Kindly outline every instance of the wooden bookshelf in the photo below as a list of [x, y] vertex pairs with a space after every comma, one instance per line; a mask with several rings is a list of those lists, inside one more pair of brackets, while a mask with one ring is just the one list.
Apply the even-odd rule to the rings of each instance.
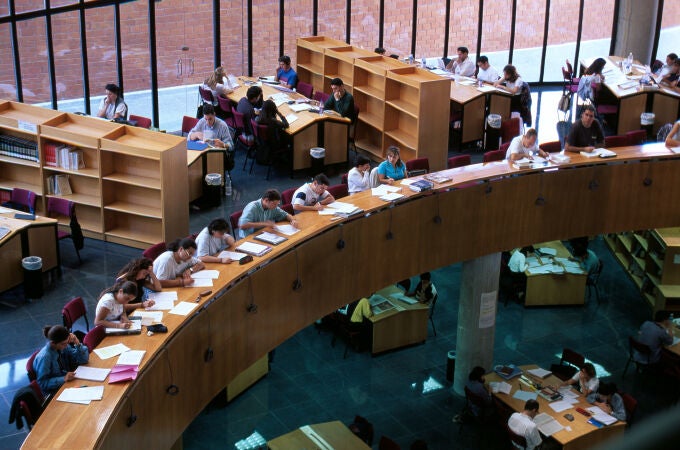
[[356, 58], [374, 55], [375, 53], [364, 49], [351, 46], [342, 46], [344, 47], [326, 48], [324, 55], [324, 92], [331, 92], [330, 83], [332, 79], [337, 77], [342, 79], [344, 87], [351, 93], [353, 93], [354, 77], [354, 64]]
[[310, 84], [314, 87], [314, 91], [321, 91], [325, 92], [325, 69], [324, 65], [325, 61], [324, 54], [326, 48], [335, 48], [347, 46], [346, 42], [322, 36], [312, 36], [310, 37], [298, 38], [297, 45], [297, 54], [296, 58], [297, 64], [296, 69], [299, 80]]

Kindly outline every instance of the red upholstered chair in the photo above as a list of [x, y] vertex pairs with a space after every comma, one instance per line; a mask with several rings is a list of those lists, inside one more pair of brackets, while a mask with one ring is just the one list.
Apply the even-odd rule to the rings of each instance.
[[79, 261], [82, 265], [82, 260], [79, 251], [83, 246], [82, 231], [76, 217], [75, 208], [75, 203], [64, 198], [58, 197], [49, 197], [47, 204], [47, 216], [53, 218], [65, 217], [69, 218], [70, 231], [65, 231], [58, 229], [57, 234], [58, 240], [70, 238], [72, 241]]
[[338, 184], [331, 186], [330, 185], [327, 189], [330, 194], [337, 200], [348, 196], [348, 185], [343, 183], [339, 184]]
[[570, 74], [572, 78], [572, 82], [576, 83], [577, 86], [581, 78], [576, 78], [575, 75], [575, 73], [572, 65], [569, 60], [568, 58], [565, 62], [567, 69], [568, 73]]
[[514, 448], [527, 449], [527, 443], [525, 437], [517, 434], [506, 424], [506, 430], [509, 438]]
[[379, 450], [400, 450], [401, 448], [396, 442], [385, 436], [381, 436], [379, 443]]
[[[417, 158], [410, 160], [406, 162], [406, 169], [410, 176], [416, 175], [423, 173], [429, 173], [429, 161], [427, 157], [420, 157], [422, 158]], [[417, 172], [412, 175], [411, 172]]]
[[297, 188], [291, 188], [284, 190], [281, 194], [281, 203], [284, 204], [292, 204], [293, 195]]
[[136, 122], [136, 126], [148, 129], [151, 127], [152, 123], [151, 119], [146, 117], [134, 115], [131, 114], [128, 120]]
[[622, 147], [629, 145], [629, 140], [628, 136], [622, 135], [618, 135], [616, 136], [606, 136], [604, 144], [605, 148]]
[[574, 79], [572, 75], [568, 70], [569, 69], [562, 68], [563, 77], [564, 83], [564, 92], [568, 92], [572, 94], [576, 93], [578, 90], [578, 84], [579, 78], [574, 83]]
[[242, 210], [233, 213], [229, 216], [229, 220], [231, 228], [231, 232], [232, 236], [236, 239], [238, 239], [238, 237], [236, 233], [239, 228], [238, 222], [242, 215], [243, 211]]
[[629, 143], [628, 145], [642, 145], [645, 141], [647, 137], [647, 131], [642, 129], [638, 130], [635, 130], [624, 133], [628, 137]]
[[483, 158], [483, 163], [486, 163], [494, 161], [501, 161], [505, 159], [505, 156], [509, 147], [510, 143], [508, 142], [502, 144], [498, 150], [494, 150], [490, 151], [484, 153]]
[[[72, 332], [73, 324], [82, 317], [85, 321], [86, 325], [86, 331], [89, 332], [89, 322], [87, 318], [87, 313], [83, 299], [79, 296], [72, 299], [62, 308], [62, 317], [64, 326], [70, 331]], [[76, 334], [81, 341], [86, 333], [85, 334], [81, 331]]]
[[297, 84], [296, 88], [297, 92], [301, 94], [310, 99], [312, 98], [313, 94], [313, 86], [310, 84], [305, 82], [299, 81]]
[[204, 89], [202, 86], [198, 86], [199, 92], [204, 104], [208, 103], [209, 104], [214, 105], [218, 102], [216, 102], [212, 93], [213, 92], [208, 89]]
[[629, 394], [625, 393], [621, 393], [621, 395], [626, 413], [626, 423], [627, 427], [630, 427], [635, 415], [637, 409], [638, 401], [633, 397]]
[[[237, 131], [236, 148], [240, 148], [244, 149], [246, 153], [246, 157], [244, 160], [243, 170], [244, 172], [249, 158], [254, 158], [256, 149], [256, 140], [249, 141], [246, 133], [245, 120], [244, 114], [239, 112], [235, 109], [232, 109], [233, 117], [236, 131]], [[252, 164], [251, 166], [251, 172], [252, 170]], [[253, 132], [255, 131], [253, 127]]]
[[561, 151], [562, 150], [560, 141], [552, 141], [550, 142], [546, 142], [539, 145], [539, 148], [544, 151], [548, 153], [557, 153]]
[[321, 91], [316, 91], [315, 93], [314, 91], [313, 99], [321, 103], [325, 103], [326, 101], [330, 96], [330, 94], [327, 94]]
[[167, 244], [164, 242], [160, 242], [148, 248], [143, 252], [143, 256], [153, 261], [161, 254], [167, 250]]
[[595, 100], [594, 102], [597, 114], [600, 116], [609, 115], [614, 115], [618, 113], [618, 104], [606, 103], [602, 97], [602, 83], [593, 83], [593, 95]]
[[[251, 120], [251, 123], [255, 138], [256, 143], [253, 149], [249, 150], [246, 156], [246, 163], [248, 158], [252, 158], [250, 173], [252, 173], [254, 163], [257, 158], [258, 164], [267, 165], [266, 181], [268, 179], [273, 165], [278, 161], [282, 160], [284, 154], [288, 151], [288, 147], [282, 142], [280, 142], [275, 139], [270, 139], [270, 130], [269, 126], [258, 123], [254, 120]], [[256, 153], [261, 149], [268, 149], [265, 157]], [[291, 165], [291, 178], [292, 176], [292, 163]]]
[[471, 159], [470, 155], [464, 154], [466, 155], [460, 155], [448, 158], [447, 163], [447, 168], [454, 168], [466, 166], [471, 164]]
[[195, 127], [199, 120], [193, 117], [187, 116], [183, 116], [182, 126], [181, 130], [182, 132], [182, 136], [185, 136]]
[[103, 325], [98, 325], [95, 327], [86, 334], [83, 340], [83, 344], [88, 348], [89, 352], [91, 352], [99, 345], [106, 335], [106, 327]]
[[292, 204], [288, 203], [289, 204], [284, 204], [280, 206], [280, 208], [290, 215], [294, 215], [295, 213]]
[[37, 375], [34, 368], [33, 363], [37, 354], [38, 354], [40, 350], [35, 350], [28, 359], [26, 363], [26, 368], [27, 374], [29, 381], [32, 381], [37, 380]]
[[521, 120], [516, 117], [510, 119], [502, 121], [501, 126], [501, 142], [503, 143], [511, 141], [512, 139], [520, 134]]
[[221, 114], [220, 113], [220, 118], [224, 120], [231, 128], [235, 128], [233, 110], [230, 100], [222, 96], [218, 96], [217, 99]]
[[343, 173], [341, 177], [341, 183], [346, 184], [348, 184], [348, 173]]
[[36, 194], [29, 190], [18, 188], [13, 188], [10, 197], [10, 201], [3, 203], [2, 206], [8, 207], [14, 209], [30, 213], [35, 213]]

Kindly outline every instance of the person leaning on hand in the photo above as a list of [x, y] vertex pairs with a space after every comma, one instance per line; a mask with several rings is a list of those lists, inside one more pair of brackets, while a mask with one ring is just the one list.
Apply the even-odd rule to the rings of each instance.
[[104, 290], [101, 294], [96, 308], [95, 319], [95, 326], [99, 325], [103, 325], [109, 328], [130, 328], [131, 324], [126, 312], [126, 305], [137, 297], [137, 285], [131, 281], [124, 280], [116, 282], [113, 286]]
[[235, 240], [228, 232], [229, 226], [226, 220], [222, 218], [218, 218], [211, 221], [208, 226], [203, 229], [196, 238], [197, 251], [196, 253], [198, 257], [202, 262], [221, 263], [230, 263], [233, 261], [229, 258], [221, 258], [216, 256], [225, 249], [234, 245]]
[[154, 262], [154, 272], [163, 287], [180, 287], [191, 286], [194, 281], [190, 274], [205, 268], [205, 264], [199, 259], [193, 256], [197, 248], [196, 242], [190, 238], [178, 239], [168, 245], [167, 250], [156, 258]]
[[334, 196], [327, 191], [329, 180], [325, 174], [318, 174], [313, 179], [311, 183], [306, 183], [299, 188], [294, 192], [292, 204], [293, 208], [296, 212], [305, 211], [315, 211], [322, 210], [327, 205], [335, 201]]
[[44, 395], [56, 393], [63, 384], [75, 378], [74, 372], [78, 365], [87, 363], [89, 358], [88, 348], [80, 343], [77, 337], [62, 325], [44, 327], [43, 334], [48, 340], [47, 344], [37, 354], [33, 362], [33, 367], [36, 373], [37, 381]]
[[233, 143], [228, 125], [221, 119], [216, 117], [215, 110], [212, 104], [205, 104], [202, 106], [203, 116], [187, 135], [187, 140], [200, 140], [218, 148], [233, 149]]
[[244, 209], [238, 223], [239, 231], [239, 235], [242, 239], [251, 234], [257, 229], [275, 225], [278, 221], [288, 220], [292, 226], [298, 227], [298, 224], [294, 217], [279, 207], [281, 200], [281, 194], [275, 189], [268, 189], [261, 198], [250, 202]]

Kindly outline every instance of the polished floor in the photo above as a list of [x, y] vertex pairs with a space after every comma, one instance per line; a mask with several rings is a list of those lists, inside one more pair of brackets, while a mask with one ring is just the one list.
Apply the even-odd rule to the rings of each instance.
[[[463, 398], [452, 393], [451, 383], [446, 380], [447, 351], [456, 350], [456, 339], [460, 264], [434, 271], [433, 279], [440, 293], [435, 317], [437, 336], [430, 330], [425, 344], [373, 357], [366, 353], [351, 353], [343, 360], [344, 346], [330, 347], [331, 335], [312, 326], [302, 330], [277, 349], [268, 375], [228, 405], [216, 400], [184, 432], [184, 447], [189, 449], [234, 448], [234, 443], [257, 431], [266, 438], [273, 438], [305, 424], [334, 420], [350, 423], [356, 413], [362, 415], [375, 425], [374, 449], [381, 434], [389, 436], [406, 449], [416, 439], [424, 439], [431, 449], [499, 449], [507, 447], [502, 432], [488, 433], [471, 424], [460, 428], [450, 420], [462, 408]], [[621, 376], [627, 357], [627, 338], [651, 315], [643, 300], [599, 237], [592, 241], [592, 247], [606, 264], [599, 288], [603, 296], [601, 303], [591, 300], [583, 307], [537, 308], [526, 309], [518, 303], [498, 304], [495, 333], [494, 363], [537, 364], [546, 367], [557, 361], [564, 346], [581, 352], [597, 366], [600, 377], [613, 381], [640, 401], [635, 427], [674, 402], [664, 383], [652, 377], [629, 373], [623, 381]], [[61, 306], [72, 297], [79, 295], [85, 299], [91, 321], [99, 292], [113, 282], [114, 275], [124, 263], [140, 254], [139, 250], [88, 239], [82, 252], [83, 264], [79, 266], [70, 241], [61, 242], [64, 275], [46, 287], [44, 296], [29, 303], [23, 301], [21, 288], [0, 294], [0, 323], [4, 333], [3, 348], [0, 352], [0, 417], [7, 417], [14, 392], [27, 383], [24, 365], [29, 355], [44, 344], [42, 326], [61, 322]], [[275, 171], [270, 182], [264, 180], [266, 168], [256, 167], [252, 176], [242, 171], [243, 158], [239, 156], [233, 174], [234, 195], [223, 199], [221, 206], [210, 210], [191, 212], [191, 231], [197, 232], [213, 217], [226, 217], [260, 195], [268, 187], [284, 189], [302, 184], [304, 175], [292, 181], [284, 170]], [[556, 139], [555, 114], [559, 91], [537, 92], [534, 102], [541, 142]], [[0, 422], [0, 449], [18, 448], [27, 433], [4, 421]], [[474, 161], [481, 160], [481, 153], [474, 153]], [[340, 179], [337, 172], [332, 178], [335, 183]]]

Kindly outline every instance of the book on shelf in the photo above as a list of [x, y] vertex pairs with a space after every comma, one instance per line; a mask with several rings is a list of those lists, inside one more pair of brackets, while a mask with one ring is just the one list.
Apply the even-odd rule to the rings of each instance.
[[67, 174], [57, 174], [47, 177], [47, 195], [72, 195], [72, 190], [70, 186], [69, 177]]
[[30, 161], [39, 162], [39, 155], [37, 143], [38, 142], [10, 135], [0, 134], [0, 155], [2, 155]]

